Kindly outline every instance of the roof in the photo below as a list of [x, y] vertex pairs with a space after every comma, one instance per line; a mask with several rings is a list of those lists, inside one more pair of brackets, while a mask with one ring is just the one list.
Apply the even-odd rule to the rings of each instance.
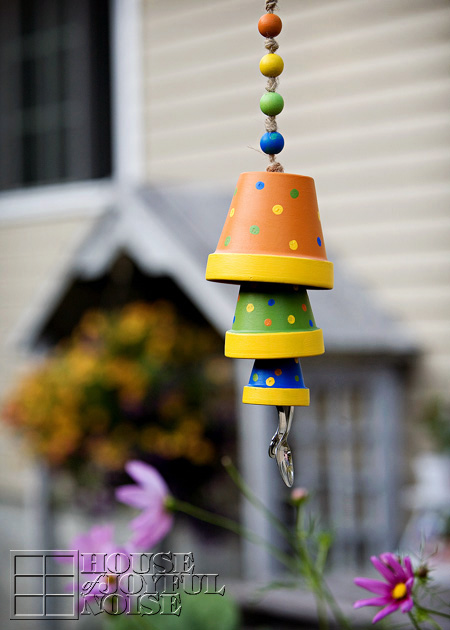
[[[153, 276], [168, 275], [173, 279], [215, 328], [222, 334], [231, 324], [239, 287], [220, 283], [210, 283], [205, 280], [205, 269], [208, 254], [215, 249], [229, 203], [230, 195], [210, 186], [184, 186], [148, 187], [130, 191], [118, 198], [114, 208], [106, 209], [102, 216], [94, 223], [88, 236], [55, 278], [52, 295], [40, 296], [40, 304], [34, 305], [23, 329], [16, 337], [21, 345], [32, 348], [37, 345], [40, 333], [73, 279], [93, 280], [105, 274], [120, 254], [126, 253], [145, 273]], [[414, 344], [401, 324], [371, 301], [367, 292], [352, 278], [348, 270], [329, 253], [329, 258], [335, 262], [335, 288], [331, 291], [316, 290], [309, 293], [316, 321], [324, 331], [327, 352], [347, 353], [408, 354], [415, 352]]]

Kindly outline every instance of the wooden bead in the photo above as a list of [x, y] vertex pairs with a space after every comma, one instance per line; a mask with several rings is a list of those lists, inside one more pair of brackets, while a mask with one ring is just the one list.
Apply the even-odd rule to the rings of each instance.
[[260, 98], [260, 108], [263, 113], [268, 116], [275, 116], [279, 114], [283, 110], [284, 106], [284, 101], [282, 96], [276, 92], [267, 92]]
[[267, 77], [275, 77], [280, 75], [283, 71], [284, 67], [284, 63], [282, 58], [278, 55], [273, 53], [265, 54], [260, 61], [260, 70], [263, 75]]
[[280, 18], [275, 14], [267, 13], [260, 18], [258, 24], [258, 29], [261, 35], [270, 38], [275, 37], [281, 32], [282, 28], [282, 22]]
[[284, 139], [282, 135], [278, 132], [266, 132], [261, 138], [260, 143], [260, 147], [263, 152], [270, 155], [278, 154], [283, 150], [284, 146]]

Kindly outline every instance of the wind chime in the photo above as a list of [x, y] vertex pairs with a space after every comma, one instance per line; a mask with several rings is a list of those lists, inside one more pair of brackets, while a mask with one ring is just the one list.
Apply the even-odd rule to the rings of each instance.
[[282, 21], [274, 12], [277, 4], [275, 0], [266, 2], [266, 13], [258, 21], [258, 30], [266, 39], [265, 48], [269, 51], [260, 61], [260, 72], [268, 78], [265, 92], [260, 101], [260, 109], [266, 116], [266, 131], [260, 141], [261, 150], [270, 157], [266, 171], [242, 173], [239, 178], [216, 250], [207, 260], [206, 279], [213, 281], [241, 284], [232, 328], [226, 333], [225, 356], [235, 358], [251, 358], [255, 360], [248, 385], [244, 386], [242, 402], [249, 404], [275, 405], [278, 413], [278, 427], [269, 445], [269, 455], [276, 460], [282, 477], [287, 486], [292, 487], [294, 476], [292, 453], [287, 440], [291, 428], [295, 406], [309, 406], [309, 391], [304, 384], [299, 358], [324, 353], [323, 333], [316, 325], [306, 289], [331, 289], [333, 285], [333, 264], [327, 260], [314, 182], [310, 177], [286, 173], [275, 157], [284, 148], [284, 138], [277, 130], [276, 116], [283, 110], [284, 100], [277, 91], [279, 75], [283, 72], [284, 62], [276, 52], [279, 46], [274, 38], [282, 31]]

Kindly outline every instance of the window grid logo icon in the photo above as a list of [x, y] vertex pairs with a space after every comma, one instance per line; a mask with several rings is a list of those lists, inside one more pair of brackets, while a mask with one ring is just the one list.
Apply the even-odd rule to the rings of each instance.
[[10, 620], [27, 619], [79, 619], [78, 605], [79, 577], [79, 550], [11, 550], [11, 607]]

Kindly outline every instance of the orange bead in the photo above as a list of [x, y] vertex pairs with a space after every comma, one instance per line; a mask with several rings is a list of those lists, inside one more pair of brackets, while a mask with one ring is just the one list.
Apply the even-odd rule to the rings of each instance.
[[272, 13], [267, 13], [260, 18], [258, 24], [258, 29], [261, 35], [265, 37], [275, 37], [281, 32], [282, 28], [282, 22], [280, 18], [276, 15]]

